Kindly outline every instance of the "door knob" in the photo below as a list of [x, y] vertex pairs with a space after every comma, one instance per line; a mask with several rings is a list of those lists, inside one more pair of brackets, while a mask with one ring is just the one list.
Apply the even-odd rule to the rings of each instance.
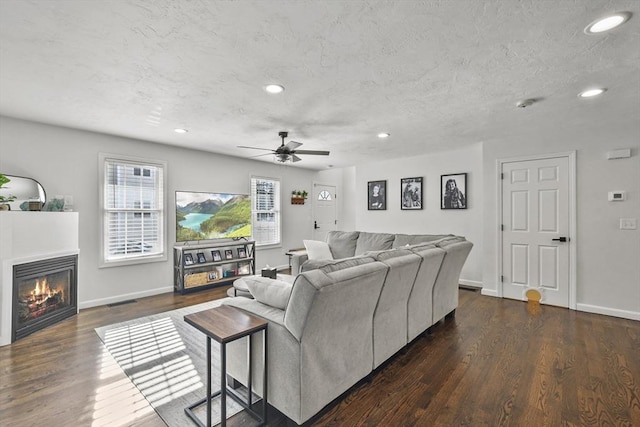
[[566, 242], [570, 240], [569, 238], [565, 237], [558, 237], [560, 238], [555, 238], [551, 240], [553, 241]]
[[317, 221], [314, 221], [314, 229], [318, 229], [321, 228], [317, 225]]

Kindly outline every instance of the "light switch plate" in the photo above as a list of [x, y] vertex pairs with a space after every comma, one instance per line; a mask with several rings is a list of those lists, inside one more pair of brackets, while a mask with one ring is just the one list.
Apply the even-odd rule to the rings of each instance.
[[637, 223], [636, 218], [620, 218], [620, 229], [623, 230], [633, 230], [637, 229]]

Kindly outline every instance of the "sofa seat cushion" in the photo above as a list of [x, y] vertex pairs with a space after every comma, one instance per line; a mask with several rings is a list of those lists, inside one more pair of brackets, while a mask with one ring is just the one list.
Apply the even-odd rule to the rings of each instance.
[[395, 234], [360, 232], [358, 237], [355, 251], [355, 255], [357, 256], [369, 251], [377, 251], [391, 249], [395, 238]]
[[310, 260], [330, 260], [335, 259], [329, 247], [328, 243], [322, 241], [310, 240], [303, 240], [303, 243], [306, 249], [308, 258]]
[[327, 242], [329, 245], [334, 259], [350, 258], [356, 255], [356, 248], [359, 232], [330, 231], [327, 236]]
[[266, 305], [284, 310], [287, 306], [293, 285], [292, 283], [276, 279], [272, 279], [259, 276], [251, 276], [243, 279], [251, 295], [258, 301]]

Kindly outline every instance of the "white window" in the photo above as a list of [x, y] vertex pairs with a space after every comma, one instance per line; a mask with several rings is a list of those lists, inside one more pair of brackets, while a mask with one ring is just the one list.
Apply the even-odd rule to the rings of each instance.
[[251, 177], [251, 184], [252, 208], [252, 218], [253, 238], [256, 242], [256, 246], [277, 245], [281, 244], [280, 211], [280, 180], [272, 178]]
[[102, 253], [101, 267], [166, 260], [165, 237], [165, 196], [164, 192], [166, 175], [166, 162], [119, 157], [100, 153], [100, 190], [102, 229], [101, 249]]

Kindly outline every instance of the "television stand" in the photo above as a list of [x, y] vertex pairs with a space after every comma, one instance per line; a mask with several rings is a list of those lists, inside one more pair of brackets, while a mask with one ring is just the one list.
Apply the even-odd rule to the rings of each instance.
[[182, 294], [193, 291], [205, 289], [231, 283], [238, 278], [255, 274], [255, 241], [228, 241], [212, 243], [182, 244], [174, 246], [174, 291]]

